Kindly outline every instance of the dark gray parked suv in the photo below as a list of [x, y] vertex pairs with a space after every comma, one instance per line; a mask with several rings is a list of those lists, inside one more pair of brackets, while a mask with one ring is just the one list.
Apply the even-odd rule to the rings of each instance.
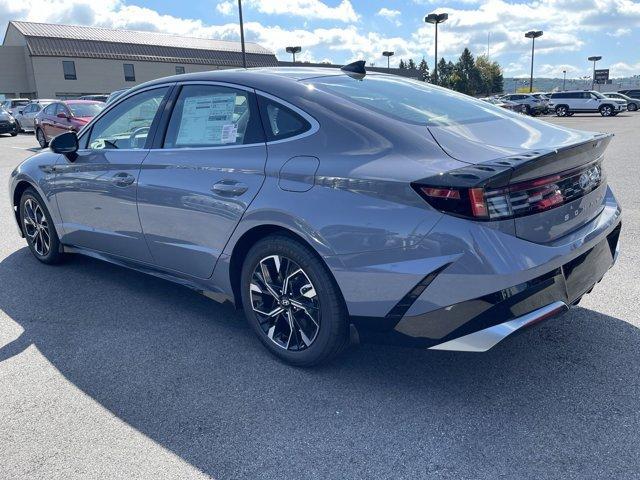
[[109, 105], [78, 134], [69, 131], [53, 139], [49, 149], [26, 160], [10, 174], [11, 209], [33, 255], [43, 263], [56, 263], [71, 253], [87, 255], [164, 278], [244, 309], [248, 322], [264, 346], [281, 359], [295, 365], [312, 365], [332, 358], [348, 344], [354, 330], [362, 341], [381, 340], [438, 350], [485, 351], [516, 330], [564, 312], [597, 284], [617, 259], [621, 210], [606, 180], [604, 161], [611, 135], [578, 131], [542, 122], [436, 86], [391, 75], [365, 73], [360, 62], [344, 70], [303, 68], [224, 70], [160, 79], [133, 88]]

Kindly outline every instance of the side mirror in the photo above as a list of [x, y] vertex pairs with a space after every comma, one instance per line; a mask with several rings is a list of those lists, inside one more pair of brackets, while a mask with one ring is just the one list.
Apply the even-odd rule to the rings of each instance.
[[18, 114], [23, 114], [24, 109], [23, 111], [23, 109], [19, 109], [18, 112]]
[[65, 132], [52, 139], [50, 143], [50, 148], [54, 153], [63, 154], [71, 161], [75, 161], [77, 157], [77, 151], [79, 148], [78, 138], [75, 132]]

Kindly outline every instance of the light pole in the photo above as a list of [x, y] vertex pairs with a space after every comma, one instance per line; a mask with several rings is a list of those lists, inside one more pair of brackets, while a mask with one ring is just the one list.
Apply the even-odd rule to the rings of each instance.
[[295, 54], [301, 52], [301, 47], [299, 46], [289, 46], [291, 47], [286, 47], [286, 51], [287, 53], [291, 53], [293, 56], [293, 63], [295, 63]]
[[566, 70], [563, 70], [563, 85], [562, 90], [565, 91], [566, 77]]
[[387, 68], [389, 71], [390, 67], [390, 57], [394, 55], [394, 52], [392, 51], [383, 51], [382, 54], [383, 56], [387, 57], [387, 61], [388, 63]]
[[435, 52], [434, 75], [434, 84], [438, 84], [438, 57], [437, 53], [438, 33], [438, 24], [442, 23], [448, 19], [448, 13], [435, 14], [437, 13], [430, 13], [425, 18], [425, 22], [430, 23], [435, 25]]
[[242, 5], [241, 0], [238, 0], [239, 16], [240, 34], [241, 38], [242, 60], [243, 64], [243, 68], [247, 69], [246, 60], [245, 46], [243, 20], [242, 7]]
[[534, 56], [535, 43], [535, 39], [543, 35], [543, 31], [531, 31], [525, 33], [525, 38], [532, 38], [532, 50], [531, 61], [530, 82], [529, 89], [532, 94], [533, 78]]
[[593, 75], [592, 79], [591, 90], [595, 89], [594, 88], [595, 78], [596, 62], [602, 59], [602, 57], [600, 56], [592, 56], [588, 57], [588, 60], [593, 62]]

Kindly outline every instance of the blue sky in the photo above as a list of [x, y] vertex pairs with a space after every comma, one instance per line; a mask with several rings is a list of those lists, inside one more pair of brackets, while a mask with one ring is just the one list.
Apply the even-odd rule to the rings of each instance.
[[[562, 76], [562, 70], [567, 70], [568, 77], [576, 78], [591, 73], [586, 57], [599, 54], [604, 57], [599, 67], [610, 68], [613, 77], [640, 74], [640, 2], [629, 0], [558, 0], [510, 1], [502, 0], [441, 2], [422, 0], [243, 0], [245, 25], [247, 40], [255, 41], [273, 50], [280, 59], [290, 59], [283, 49], [288, 45], [302, 45], [301, 60], [343, 63], [358, 59], [364, 59], [377, 65], [387, 65], [381, 54], [383, 50], [396, 51], [391, 63], [396, 65], [400, 58], [426, 58], [431, 69], [433, 62], [433, 26], [424, 24], [425, 13], [449, 12], [449, 21], [440, 26], [439, 54], [454, 61], [465, 46], [475, 54], [486, 54], [488, 38], [490, 34], [490, 56], [503, 66], [506, 76], [528, 76], [531, 42], [522, 36], [529, 29], [543, 30], [545, 35], [536, 42], [536, 76]], [[238, 39], [237, 0], [192, 0], [180, 2], [164, 0], [0, 0], [0, 27], [4, 30], [7, 21], [14, 19], [68, 23], [140, 30], [152, 30], [182, 35], [233, 40]]]

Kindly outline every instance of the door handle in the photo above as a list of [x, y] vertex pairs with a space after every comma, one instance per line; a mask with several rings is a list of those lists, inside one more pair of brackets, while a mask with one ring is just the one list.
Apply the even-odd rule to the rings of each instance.
[[243, 194], [248, 190], [248, 186], [246, 184], [232, 180], [221, 180], [213, 185], [212, 189], [211, 189], [214, 193], [226, 196], [239, 196]]
[[124, 187], [129, 186], [135, 182], [135, 177], [132, 175], [125, 172], [119, 172], [114, 175], [111, 180], [113, 184], [120, 187]]

